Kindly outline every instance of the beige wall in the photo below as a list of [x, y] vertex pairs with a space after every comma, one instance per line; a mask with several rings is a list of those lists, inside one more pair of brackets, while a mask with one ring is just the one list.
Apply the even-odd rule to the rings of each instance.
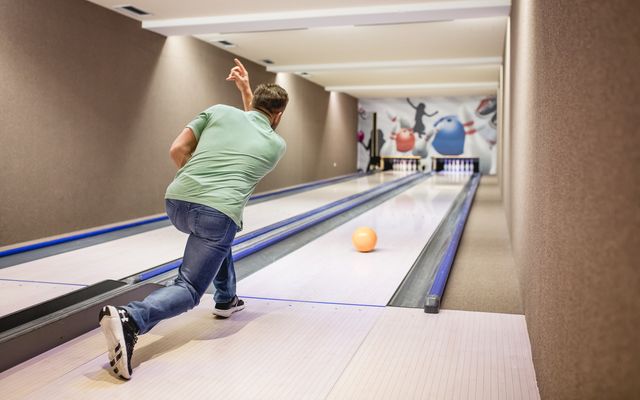
[[[233, 55], [194, 39], [178, 37], [167, 38], [142, 30], [137, 22], [82, 0], [55, 1], [37, 0], [0, 0], [0, 247], [8, 244], [162, 212], [164, 190], [176, 171], [168, 158], [168, 147], [185, 123], [201, 110], [217, 102], [242, 106], [234, 85], [224, 80], [232, 62]], [[259, 185], [259, 191], [352, 172], [356, 170], [356, 145], [357, 101], [349, 96], [328, 93], [318, 86], [293, 75], [275, 76], [256, 64], [246, 63], [254, 83], [278, 80], [291, 94], [291, 101], [278, 132], [288, 141], [288, 151], [280, 166]]]
[[640, 350], [638, 330], [640, 325], [640, 137], [637, 131], [640, 106], [640, 23], [640, 2], [633, 0], [599, 1], [518, 0], [513, 2], [511, 19], [510, 62], [506, 75], [510, 85], [507, 110], [509, 125], [504, 131], [503, 188], [515, 258], [520, 270], [522, 292], [539, 388], [543, 399], [640, 399]]

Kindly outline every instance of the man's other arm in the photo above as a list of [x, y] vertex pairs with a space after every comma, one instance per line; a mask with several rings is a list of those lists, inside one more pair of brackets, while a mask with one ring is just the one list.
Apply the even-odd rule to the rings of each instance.
[[197, 140], [192, 130], [187, 126], [178, 136], [171, 145], [170, 152], [171, 158], [178, 168], [182, 168], [191, 157], [197, 146]]

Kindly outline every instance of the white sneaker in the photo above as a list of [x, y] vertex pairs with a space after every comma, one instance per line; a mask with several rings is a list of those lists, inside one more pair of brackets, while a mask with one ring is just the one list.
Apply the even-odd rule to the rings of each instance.
[[233, 300], [229, 302], [225, 303], [216, 303], [213, 313], [215, 315], [222, 318], [227, 318], [236, 312], [240, 311], [244, 309], [245, 305], [244, 301], [240, 299], [236, 296], [234, 296]]
[[111, 306], [104, 306], [99, 314], [99, 322], [107, 342], [108, 355], [110, 368], [114, 372], [116, 376], [126, 380], [130, 380], [132, 373], [131, 360], [134, 347], [137, 341], [137, 326], [126, 310], [123, 308]]

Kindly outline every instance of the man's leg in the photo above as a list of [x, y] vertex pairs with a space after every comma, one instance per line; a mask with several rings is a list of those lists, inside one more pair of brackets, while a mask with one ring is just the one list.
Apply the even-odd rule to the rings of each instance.
[[216, 290], [214, 294], [214, 301], [217, 303], [225, 303], [232, 300], [236, 293], [236, 280], [233, 259], [231, 250], [230, 250], [218, 271], [214, 279], [213, 283]]
[[132, 302], [124, 307], [134, 320], [139, 328], [139, 333], [143, 334], [147, 332], [160, 321], [178, 315], [191, 309], [197, 305], [219, 269], [229, 251], [231, 239], [228, 244], [217, 244], [191, 234], [188, 239], [182, 265], [179, 269], [178, 276], [172, 285], [154, 291], [142, 301]]
[[213, 313], [219, 317], [226, 318], [235, 312], [242, 310], [244, 307], [244, 301], [240, 299], [236, 296], [236, 279], [232, 253], [231, 249], [218, 271], [214, 279], [213, 283], [216, 290], [214, 296], [214, 300], [216, 304]]
[[230, 250], [237, 228], [233, 221], [225, 215], [209, 207], [183, 202], [174, 202], [170, 204], [168, 200], [167, 211], [172, 221], [180, 231], [190, 232], [178, 277], [172, 285], [156, 290], [142, 301], [131, 302], [125, 307], [106, 306], [100, 314], [100, 323], [107, 339], [111, 366], [115, 373], [125, 379], [129, 379], [131, 375], [131, 357], [137, 334], [142, 334], [147, 332], [160, 321], [187, 311], [199, 303], [200, 299], [211, 282]]

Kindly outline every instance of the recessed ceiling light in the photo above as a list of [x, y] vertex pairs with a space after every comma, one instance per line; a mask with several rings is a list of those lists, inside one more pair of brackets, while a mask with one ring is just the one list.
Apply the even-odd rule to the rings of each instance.
[[310, 73], [306, 72], [298, 72], [297, 74], [300, 76], [307, 77], [311, 77], [312, 75]]
[[237, 46], [233, 43], [226, 40], [220, 40], [216, 42], [221, 45], [225, 48], [232, 48]]
[[270, 59], [264, 59], [260, 61], [262, 62], [262, 63], [271, 65], [275, 63]]
[[122, 5], [120, 6], [115, 6], [114, 9], [118, 10], [124, 13], [133, 15], [138, 16], [148, 16], [153, 14], [136, 7], [132, 5]]

